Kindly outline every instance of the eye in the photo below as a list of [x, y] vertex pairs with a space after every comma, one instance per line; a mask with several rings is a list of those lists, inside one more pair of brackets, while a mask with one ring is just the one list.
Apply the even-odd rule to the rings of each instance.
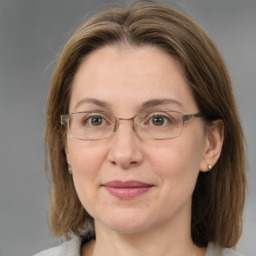
[[163, 126], [169, 123], [170, 121], [168, 117], [161, 115], [154, 115], [156, 116], [152, 116], [150, 121], [149, 122], [149, 123], [154, 125], [155, 126]]
[[94, 117], [89, 117], [88, 120], [91, 125], [95, 126], [99, 126], [103, 124], [104, 123], [104, 119], [100, 116], [92, 116]]
[[105, 118], [101, 115], [91, 115], [84, 117], [82, 122], [83, 124], [83, 126], [89, 125], [90, 126], [97, 127], [107, 125], [108, 123]]

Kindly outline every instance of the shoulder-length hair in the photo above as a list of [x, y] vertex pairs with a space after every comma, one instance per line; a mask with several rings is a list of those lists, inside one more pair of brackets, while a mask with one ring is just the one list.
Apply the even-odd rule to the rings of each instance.
[[106, 45], [140, 46], [151, 45], [158, 47], [176, 58], [183, 67], [186, 80], [192, 89], [195, 99], [207, 125], [211, 125], [214, 120], [221, 119], [224, 123], [224, 142], [220, 158], [210, 173], [200, 173], [193, 195], [192, 203], [191, 235], [195, 244], [199, 246], [206, 246], [209, 241], [214, 242], [223, 247], [233, 247], [237, 243], [242, 231], [242, 218], [246, 189], [246, 159], [244, 149], [244, 138], [233, 93], [231, 82], [226, 66], [218, 50], [213, 42], [208, 36], [194, 21], [168, 6], [152, 2], [139, 2], [127, 8], [116, 7], [105, 10], [95, 15], [79, 27], [67, 43], [59, 57], [50, 85], [47, 106], [47, 118], [45, 136], [45, 140], [50, 161], [52, 189], [50, 199], [51, 221], [51, 228], [56, 236], [67, 236], [71, 233], [83, 236], [88, 230], [88, 225], [93, 223], [93, 219], [86, 211], [81, 204], [76, 193], [72, 178], [68, 171], [65, 151], [66, 133], [60, 122], [60, 115], [68, 113], [72, 83], [75, 74], [80, 64], [88, 54]]

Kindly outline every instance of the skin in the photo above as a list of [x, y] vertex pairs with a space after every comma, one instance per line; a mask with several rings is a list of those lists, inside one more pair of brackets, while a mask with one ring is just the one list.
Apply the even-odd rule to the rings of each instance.
[[[96, 240], [85, 245], [81, 255], [204, 255], [206, 248], [199, 248], [192, 243], [190, 232], [191, 204], [191, 198], [199, 172], [208, 172], [208, 164], [214, 165], [220, 155], [223, 138], [221, 126], [217, 123], [210, 130], [206, 128], [201, 118], [193, 118], [185, 123], [183, 132], [180, 137], [169, 140], [144, 140], [138, 137], [133, 129], [131, 121], [120, 121], [118, 129], [114, 136], [106, 140], [98, 141], [82, 141], [67, 137], [67, 161], [72, 167], [72, 174], [76, 190], [82, 204], [87, 211], [95, 220]], [[179, 111], [185, 114], [197, 113], [199, 110], [184, 76], [183, 71], [178, 62], [164, 51], [152, 46], [135, 47], [127, 46], [105, 46], [88, 55], [80, 66], [73, 81], [69, 113], [81, 111], [99, 110], [111, 113], [118, 117], [129, 118], [143, 111], [160, 110], [167, 110]], [[110, 194], [102, 185], [111, 180], [136, 180], [150, 184], [152, 188], [145, 193], [129, 200], [122, 200]], [[179, 103], [164, 103], [142, 109], [143, 103], [155, 99], [171, 99]], [[105, 103], [105, 106], [86, 101], [89, 97]]]

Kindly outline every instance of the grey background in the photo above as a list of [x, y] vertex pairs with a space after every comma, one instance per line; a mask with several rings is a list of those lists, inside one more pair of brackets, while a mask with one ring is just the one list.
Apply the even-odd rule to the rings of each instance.
[[[48, 213], [47, 208], [48, 181], [44, 168], [44, 148], [43, 141], [45, 110], [45, 104], [49, 79], [58, 53], [69, 36], [87, 15], [101, 9], [109, 1], [55, 0], [0, 0], [0, 256], [29, 255], [60, 242], [53, 238], [47, 228]], [[244, 233], [238, 247], [247, 256], [255, 256], [256, 228], [255, 220], [256, 212], [256, 175], [255, 171], [256, 161], [256, 142], [255, 137], [256, 119], [256, 105], [255, 101], [256, 93], [255, 75], [256, 71], [256, 0], [181, 0], [179, 1], [164, 1], [171, 3], [177, 8], [193, 17], [210, 35], [218, 45], [228, 65], [233, 83], [237, 102], [248, 144], [249, 174], [249, 187], [246, 205]], [[110, 1], [113, 3], [126, 3], [130, 1]]]

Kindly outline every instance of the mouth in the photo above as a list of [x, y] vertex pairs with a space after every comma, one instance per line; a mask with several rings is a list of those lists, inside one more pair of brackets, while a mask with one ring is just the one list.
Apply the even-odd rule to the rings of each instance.
[[103, 183], [103, 187], [112, 195], [120, 199], [132, 199], [141, 195], [145, 193], [150, 190], [153, 186], [154, 185], [150, 184], [134, 180], [127, 181], [123, 181], [115, 180], [113, 181], [108, 182], [104, 184]]

